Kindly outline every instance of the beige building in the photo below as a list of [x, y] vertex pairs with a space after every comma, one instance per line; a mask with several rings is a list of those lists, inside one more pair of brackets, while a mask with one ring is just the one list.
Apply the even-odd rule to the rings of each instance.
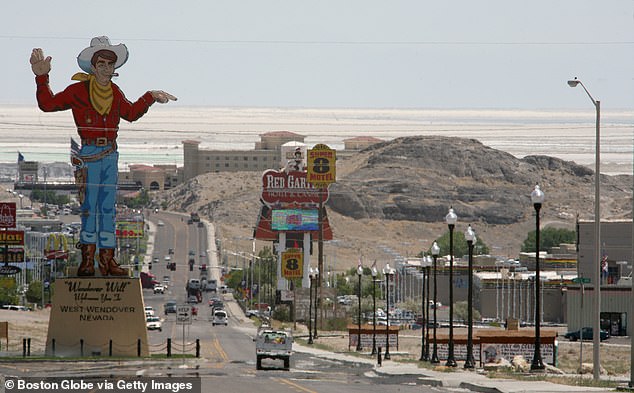
[[151, 166], [139, 164], [129, 165], [129, 171], [119, 172], [118, 177], [118, 182], [121, 189], [126, 185], [139, 185], [145, 189], [150, 191], [170, 189], [182, 182], [182, 170], [180, 170], [174, 165], [157, 165]]
[[184, 180], [190, 179], [198, 175], [211, 172], [263, 171], [268, 169], [280, 167], [282, 146], [290, 142], [304, 142], [305, 136], [287, 131], [276, 131], [259, 135], [262, 141], [255, 143], [255, 150], [205, 150], [199, 149], [200, 141], [190, 140], [182, 141], [184, 148]]

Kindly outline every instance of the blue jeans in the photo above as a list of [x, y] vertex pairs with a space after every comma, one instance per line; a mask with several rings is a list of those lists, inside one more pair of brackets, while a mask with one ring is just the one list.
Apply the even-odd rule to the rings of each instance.
[[[82, 227], [80, 233], [80, 243], [85, 244], [96, 244], [99, 249], [116, 248], [116, 237], [115, 230], [116, 212], [115, 208], [118, 173], [118, 152], [115, 151], [99, 160], [85, 163], [87, 170], [85, 197], [81, 207], [81, 217]], [[80, 153], [81, 157], [94, 155], [111, 148], [109, 146], [82, 146]]]

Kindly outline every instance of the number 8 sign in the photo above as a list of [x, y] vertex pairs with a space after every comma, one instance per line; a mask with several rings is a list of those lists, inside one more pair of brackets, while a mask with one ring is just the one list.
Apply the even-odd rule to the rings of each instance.
[[282, 253], [282, 259], [281, 263], [282, 267], [282, 277], [287, 278], [301, 278], [303, 274], [303, 255], [301, 249], [286, 249], [288, 250]]

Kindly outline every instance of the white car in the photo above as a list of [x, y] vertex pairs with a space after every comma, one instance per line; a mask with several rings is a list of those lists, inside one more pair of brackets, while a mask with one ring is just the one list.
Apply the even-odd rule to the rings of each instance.
[[144, 309], [144, 311], [146, 318], [155, 316], [155, 312], [152, 306], [145, 306]]
[[159, 317], [153, 316], [148, 316], [146, 319], [146, 326], [148, 330], [157, 330], [162, 331], [162, 324]]
[[215, 310], [213, 311], [212, 320], [212, 326], [219, 325], [223, 325], [227, 326], [228, 324], [228, 318], [227, 314], [225, 310], [219, 309], [220, 310]]
[[154, 288], [153, 289], [154, 294], [164, 294], [165, 290], [165, 286], [161, 284], [155, 284]]

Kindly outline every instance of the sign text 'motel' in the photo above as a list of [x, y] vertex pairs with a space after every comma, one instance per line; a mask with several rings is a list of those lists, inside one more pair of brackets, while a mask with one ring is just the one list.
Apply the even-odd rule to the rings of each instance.
[[336, 182], [336, 151], [323, 144], [316, 144], [313, 149], [308, 150], [307, 155], [307, 181], [314, 186], [318, 188], [326, 188], [330, 184]]

